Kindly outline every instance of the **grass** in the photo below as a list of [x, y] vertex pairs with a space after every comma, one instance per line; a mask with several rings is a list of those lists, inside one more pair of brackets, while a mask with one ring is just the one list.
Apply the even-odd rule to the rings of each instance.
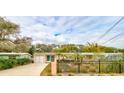
[[44, 67], [44, 69], [40, 74], [40, 76], [52, 76], [51, 71], [51, 63], [49, 63], [45, 69]]
[[[99, 64], [92, 64], [94, 63], [88, 64], [81, 64], [80, 67], [80, 73], [77, 73], [77, 71], [78, 67], [77, 64], [73, 65], [75, 64], [68, 66], [70, 67], [66, 68], [64, 72], [60, 71], [62, 70], [62, 68], [59, 68], [59, 72], [60, 70], [59, 74], [57, 75], [62, 75], [75, 76], [79, 76], [77, 75], [82, 76], [124, 76], [124, 66], [123, 62], [121, 65], [121, 69], [122, 73], [119, 73], [120, 67], [119, 68], [119, 63], [114, 62], [112, 65], [112, 63], [108, 64], [110, 63], [104, 63], [102, 64], [101, 62], [100, 67], [100, 74], [99, 71]], [[67, 65], [69, 64], [65, 64], [63, 65]], [[61, 65], [60, 63], [59, 67]]]
[[62, 73], [58, 73], [57, 76], [124, 76], [124, 73], [107, 73], [109, 74], [105, 73], [65, 73], [67, 74]]

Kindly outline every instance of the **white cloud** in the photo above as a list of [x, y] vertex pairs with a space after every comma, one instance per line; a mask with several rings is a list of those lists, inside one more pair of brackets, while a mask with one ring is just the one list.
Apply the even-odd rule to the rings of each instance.
[[[117, 21], [120, 17], [107, 17], [103, 16], [103, 17], [98, 16], [90, 17], [91, 16], [83, 17], [79, 17], [69, 16], [71, 17], [64, 16], [56, 17], [58, 18], [51, 16], [30, 16], [26, 16], [28, 17], [22, 16], [8, 16], [7, 19], [20, 25], [21, 29], [21, 34], [25, 36], [28, 36], [33, 38], [33, 43], [73, 43], [80, 44], [78, 43], [84, 44], [87, 42], [92, 42], [96, 41], [98, 37], [102, 35], [107, 29], [111, 27], [113, 23]], [[118, 25], [117, 28], [119, 29], [114, 29], [103, 38], [100, 42], [103, 42], [123, 31], [123, 25], [124, 23], [121, 23], [121, 29]], [[105, 44], [110, 46], [112, 46], [111, 45], [115, 47], [124, 47], [124, 43], [123, 45], [122, 43], [124, 39], [120, 39], [117, 41], [118, 45], [114, 44]], [[54, 35], [57, 33], [59, 33], [59, 35], [57, 36]], [[69, 30], [71, 31], [68, 31]]]

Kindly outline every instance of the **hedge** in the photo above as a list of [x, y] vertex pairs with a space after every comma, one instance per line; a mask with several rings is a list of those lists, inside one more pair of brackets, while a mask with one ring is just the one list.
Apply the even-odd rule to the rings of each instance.
[[27, 64], [31, 62], [30, 59], [26, 58], [16, 59], [6, 59], [0, 58], [0, 70], [8, 69], [16, 66], [23, 65]]

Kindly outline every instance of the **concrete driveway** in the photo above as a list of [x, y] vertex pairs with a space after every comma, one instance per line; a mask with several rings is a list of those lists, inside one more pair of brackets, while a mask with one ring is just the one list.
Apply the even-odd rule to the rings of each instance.
[[44, 64], [38, 63], [31, 63], [33, 64], [29, 64], [21, 66], [20, 66], [13, 68], [5, 70], [0, 71], [0, 76], [40, 76], [41, 71], [48, 65], [45, 63]]

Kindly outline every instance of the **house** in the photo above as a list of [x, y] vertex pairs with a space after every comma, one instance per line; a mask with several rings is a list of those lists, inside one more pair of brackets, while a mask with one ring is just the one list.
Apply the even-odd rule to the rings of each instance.
[[0, 52], [0, 58], [9, 59], [13, 59], [26, 58], [31, 58], [31, 55], [28, 53], [13, 53], [15, 52], [10, 53]]

